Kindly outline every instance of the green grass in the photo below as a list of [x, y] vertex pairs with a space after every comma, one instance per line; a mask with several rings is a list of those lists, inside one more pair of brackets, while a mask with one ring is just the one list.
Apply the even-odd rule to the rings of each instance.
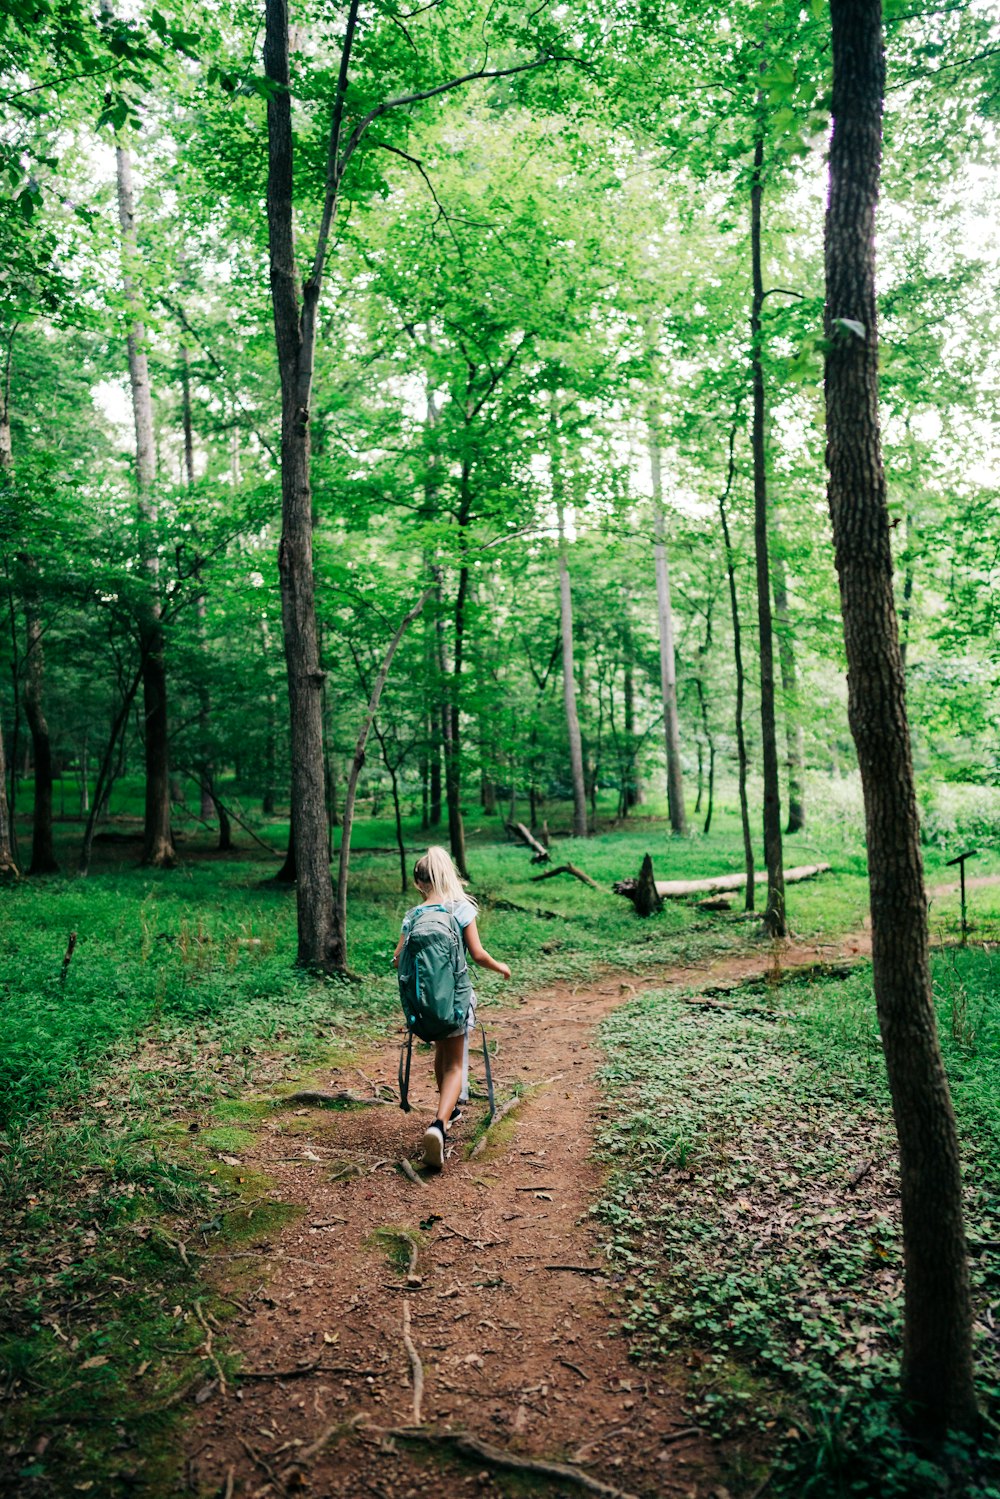
[[[265, 1120], [292, 1131], [302, 1122], [275, 1112], [273, 1100], [302, 1079], [399, 1023], [392, 954], [401, 914], [416, 896], [401, 890], [391, 821], [362, 818], [355, 830], [349, 922], [350, 961], [360, 983], [319, 980], [295, 971], [295, 894], [269, 883], [278, 863], [234, 829], [240, 852], [217, 857], [210, 834], [179, 812], [181, 866], [166, 874], [138, 869], [138, 787], [125, 782], [116, 790], [114, 831], [126, 840], [98, 843], [91, 877], [25, 880], [4, 889], [0, 949], [0, 1383], [8, 1396], [0, 1423], [0, 1473], [27, 1496], [92, 1481], [113, 1498], [141, 1480], [149, 1493], [170, 1489], [169, 1438], [177, 1390], [211, 1377], [195, 1303], [212, 1307], [207, 1254], [230, 1239], [264, 1238], [295, 1210], [261, 1198], [268, 1185], [221, 1157], [240, 1158]], [[698, 877], [741, 868], [742, 848], [735, 798], [721, 793], [711, 836], [674, 840], [656, 801], [585, 841], [567, 838], [568, 806], [548, 805], [554, 863], [574, 862], [600, 883], [596, 891], [566, 876], [534, 883], [529, 851], [504, 840], [501, 820], [469, 813], [469, 860], [485, 944], [515, 970], [510, 986], [489, 973], [478, 976], [481, 1010], [554, 980], [585, 981], [603, 967], [644, 973], [741, 949], [755, 940], [756, 924], [673, 901], [647, 922], [609, 890], [613, 880], [635, 873], [648, 850], [659, 878]], [[833, 874], [789, 890], [789, 919], [798, 935], [832, 936], [860, 925], [867, 899], [855, 801], [845, 792], [808, 832], [787, 842], [788, 864], [829, 859]], [[977, 1000], [956, 990], [954, 1024], [959, 1035], [984, 1034]], [[1000, 926], [1000, 892], [983, 890], [971, 899], [981, 935]], [[73, 868], [82, 828], [68, 821], [57, 828], [64, 869]], [[280, 850], [288, 821], [265, 822], [249, 802], [247, 818]], [[961, 827], [928, 849], [929, 878], [935, 881]], [[935, 902], [931, 923], [946, 933], [957, 929], [957, 900]], [[428, 841], [411, 815], [404, 828], [410, 862]], [[64, 982], [58, 976], [69, 934], [79, 939]], [[973, 872], [1000, 867], [991, 844]], [[632, 1134], [640, 1161], [647, 1148], [640, 1128]], [[22, 786], [20, 830], [30, 801]]]
[[994, 1496], [1000, 1492], [995, 1435], [1000, 1417], [1000, 1349], [989, 1318], [999, 1290], [995, 1256], [983, 1248], [1000, 1238], [1000, 1014], [991, 952], [971, 947], [934, 955], [935, 989], [943, 1043], [963, 1145], [976, 1306], [978, 1387], [992, 1426], [978, 1453], [960, 1445], [933, 1455], [906, 1441], [896, 1423], [894, 1403], [902, 1317], [902, 1266], [891, 1115], [867, 966], [846, 980], [816, 978], [742, 987], [699, 1004], [668, 993], [644, 994], [607, 1020], [604, 1031], [609, 1112], [600, 1143], [613, 1174], [601, 1211], [610, 1254], [624, 1272], [624, 1328], [638, 1359], [680, 1358], [687, 1366], [694, 1416], [724, 1437], [734, 1475], [751, 1487], [773, 1466], [769, 1492], [823, 1496]]

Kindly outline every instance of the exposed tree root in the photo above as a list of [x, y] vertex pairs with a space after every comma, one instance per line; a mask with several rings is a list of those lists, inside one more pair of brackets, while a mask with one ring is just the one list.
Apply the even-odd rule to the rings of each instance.
[[579, 1468], [559, 1462], [521, 1457], [484, 1441], [468, 1433], [438, 1433], [410, 1428], [382, 1428], [366, 1425], [363, 1429], [402, 1441], [416, 1441], [432, 1446], [446, 1446], [463, 1455], [497, 1468], [518, 1472], [535, 1474], [572, 1484], [579, 1488], [607, 1499], [636, 1499], [635, 1495], [593, 1477]]

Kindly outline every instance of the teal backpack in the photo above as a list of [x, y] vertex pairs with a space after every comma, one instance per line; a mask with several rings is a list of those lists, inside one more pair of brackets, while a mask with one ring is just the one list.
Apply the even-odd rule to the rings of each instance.
[[[408, 1032], [407, 1040], [401, 1049], [399, 1067], [400, 1107], [409, 1113], [408, 1091], [413, 1035], [429, 1043], [465, 1030], [473, 994], [461, 926], [454, 914], [443, 904], [417, 906], [407, 913], [408, 930], [398, 963], [397, 973], [401, 1003]], [[486, 1035], [483, 1029], [483, 1048], [490, 1116], [494, 1113], [494, 1096]]]
[[443, 905], [418, 906], [407, 913], [408, 931], [398, 964], [397, 972], [401, 1002], [408, 1030], [424, 1041], [435, 1041], [464, 1030], [472, 997], [472, 988], [467, 965], [461, 927], [454, 914]]

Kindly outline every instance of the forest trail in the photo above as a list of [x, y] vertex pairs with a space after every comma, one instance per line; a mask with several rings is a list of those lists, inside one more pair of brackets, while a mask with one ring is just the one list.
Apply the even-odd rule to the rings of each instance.
[[[596, 1126], [605, 1108], [593, 1076], [600, 1062], [595, 1029], [610, 1011], [643, 988], [732, 985], [774, 971], [776, 950], [765, 946], [736, 956], [637, 978], [606, 974], [586, 984], [544, 987], [513, 1006], [485, 1008], [499, 1102], [517, 1088], [528, 1090], [524, 1104], [497, 1125], [484, 1152], [468, 1160], [464, 1150], [484, 1107], [476, 1101], [454, 1133], [443, 1173], [416, 1184], [398, 1170], [399, 1159], [413, 1157], [434, 1103], [429, 1053], [414, 1054], [410, 1116], [389, 1105], [338, 1111], [290, 1108], [270, 1118], [242, 1162], [267, 1176], [273, 1200], [298, 1205], [302, 1216], [278, 1234], [216, 1259], [220, 1289], [243, 1305], [226, 1338], [243, 1360], [238, 1393], [213, 1390], [192, 1418], [187, 1440], [189, 1493], [264, 1496], [292, 1493], [407, 1499], [440, 1494], [445, 1462], [448, 1488], [483, 1495], [508, 1494], [510, 1478], [485, 1460], [451, 1462], [448, 1446], [403, 1442], [384, 1433], [413, 1423], [414, 1403], [404, 1318], [424, 1375], [423, 1420], [426, 1433], [465, 1432], [520, 1457], [574, 1462], [604, 1494], [711, 1496], [719, 1487], [712, 1442], [685, 1416], [683, 1395], [665, 1373], [632, 1365], [618, 1330], [615, 1275], [602, 1261], [589, 1211], [601, 1195], [602, 1169], [591, 1159]], [[388, 1037], [352, 1066], [328, 1070], [330, 1086], [367, 1094], [395, 1087], [398, 1041]], [[790, 942], [777, 948], [781, 969], [856, 960], [871, 949], [867, 931], [822, 944]], [[552, 1478], [547, 1491], [558, 1495], [585, 1492], [567, 1478]], [[409, 1245], [416, 1243], [415, 1285], [407, 1284]]]

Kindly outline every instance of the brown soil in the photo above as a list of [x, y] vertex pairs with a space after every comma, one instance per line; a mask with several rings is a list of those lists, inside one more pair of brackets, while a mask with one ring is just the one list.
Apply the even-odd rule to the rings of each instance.
[[[232, 1273], [227, 1286], [246, 1308], [226, 1330], [247, 1371], [314, 1369], [296, 1377], [241, 1380], [235, 1394], [213, 1389], [191, 1420], [188, 1475], [194, 1492], [260, 1496], [305, 1490], [317, 1495], [411, 1499], [455, 1488], [481, 1495], [521, 1492], [523, 1481], [483, 1461], [452, 1457], [446, 1447], [409, 1444], [384, 1433], [414, 1423], [412, 1363], [404, 1341], [404, 1307], [424, 1376], [423, 1423], [432, 1434], [462, 1431], [519, 1456], [569, 1462], [614, 1490], [639, 1495], [709, 1496], [720, 1488], [714, 1445], [685, 1412], [682, 1374], [637, 1368], [619, 1331], [615, 1273], [602, 1259], [589, 1211], [601, 1194], [602, 1171], [592, 1158], [595, 1119], [601, 1113], [594, 1031], [600, 1020], [638, 988], [667, 983], [700, 988], [767, 973], [776, 959], [769, 949], [627, 983], [612, 975], [585, 986], [554, 985], [509, 1008], [487, 1010], [499, 1099], [508, 1098], [516, 1084], [529, 1090], [525, 1103], [496, 1126], [485, 1151], [470, 1160], [466, 1149], [485, 1108], [478, 1102], [453, 1133], [444, 1170], [415, 1184], [396, 1167], [402, 1156], [418, 1161], [420, 1137], [435, 1105], [429, 1054], [414, 1055], [412, 1115], [391, 1107], [291, 1111], [269, 1123], [244, 1162], [271, 1179], [273, 1199], [303, 1207], [298, 1223], [219, 1263]], [[395, 1083], [397, 1043], [389, 1039], [366, 1054], [359, 1068], [331, 1072], [329, 1086], [367, 1093]], [[854, 957], [866, 951], [866, 934], [833, 945], [782, 947], [782, 967]], [[377, 1230], [409, 1234], [418, 1245], [413, 1286]], [[569, 1479], [555, 1477], [544, 1484], [547, 1493], [580, 1493]]]

